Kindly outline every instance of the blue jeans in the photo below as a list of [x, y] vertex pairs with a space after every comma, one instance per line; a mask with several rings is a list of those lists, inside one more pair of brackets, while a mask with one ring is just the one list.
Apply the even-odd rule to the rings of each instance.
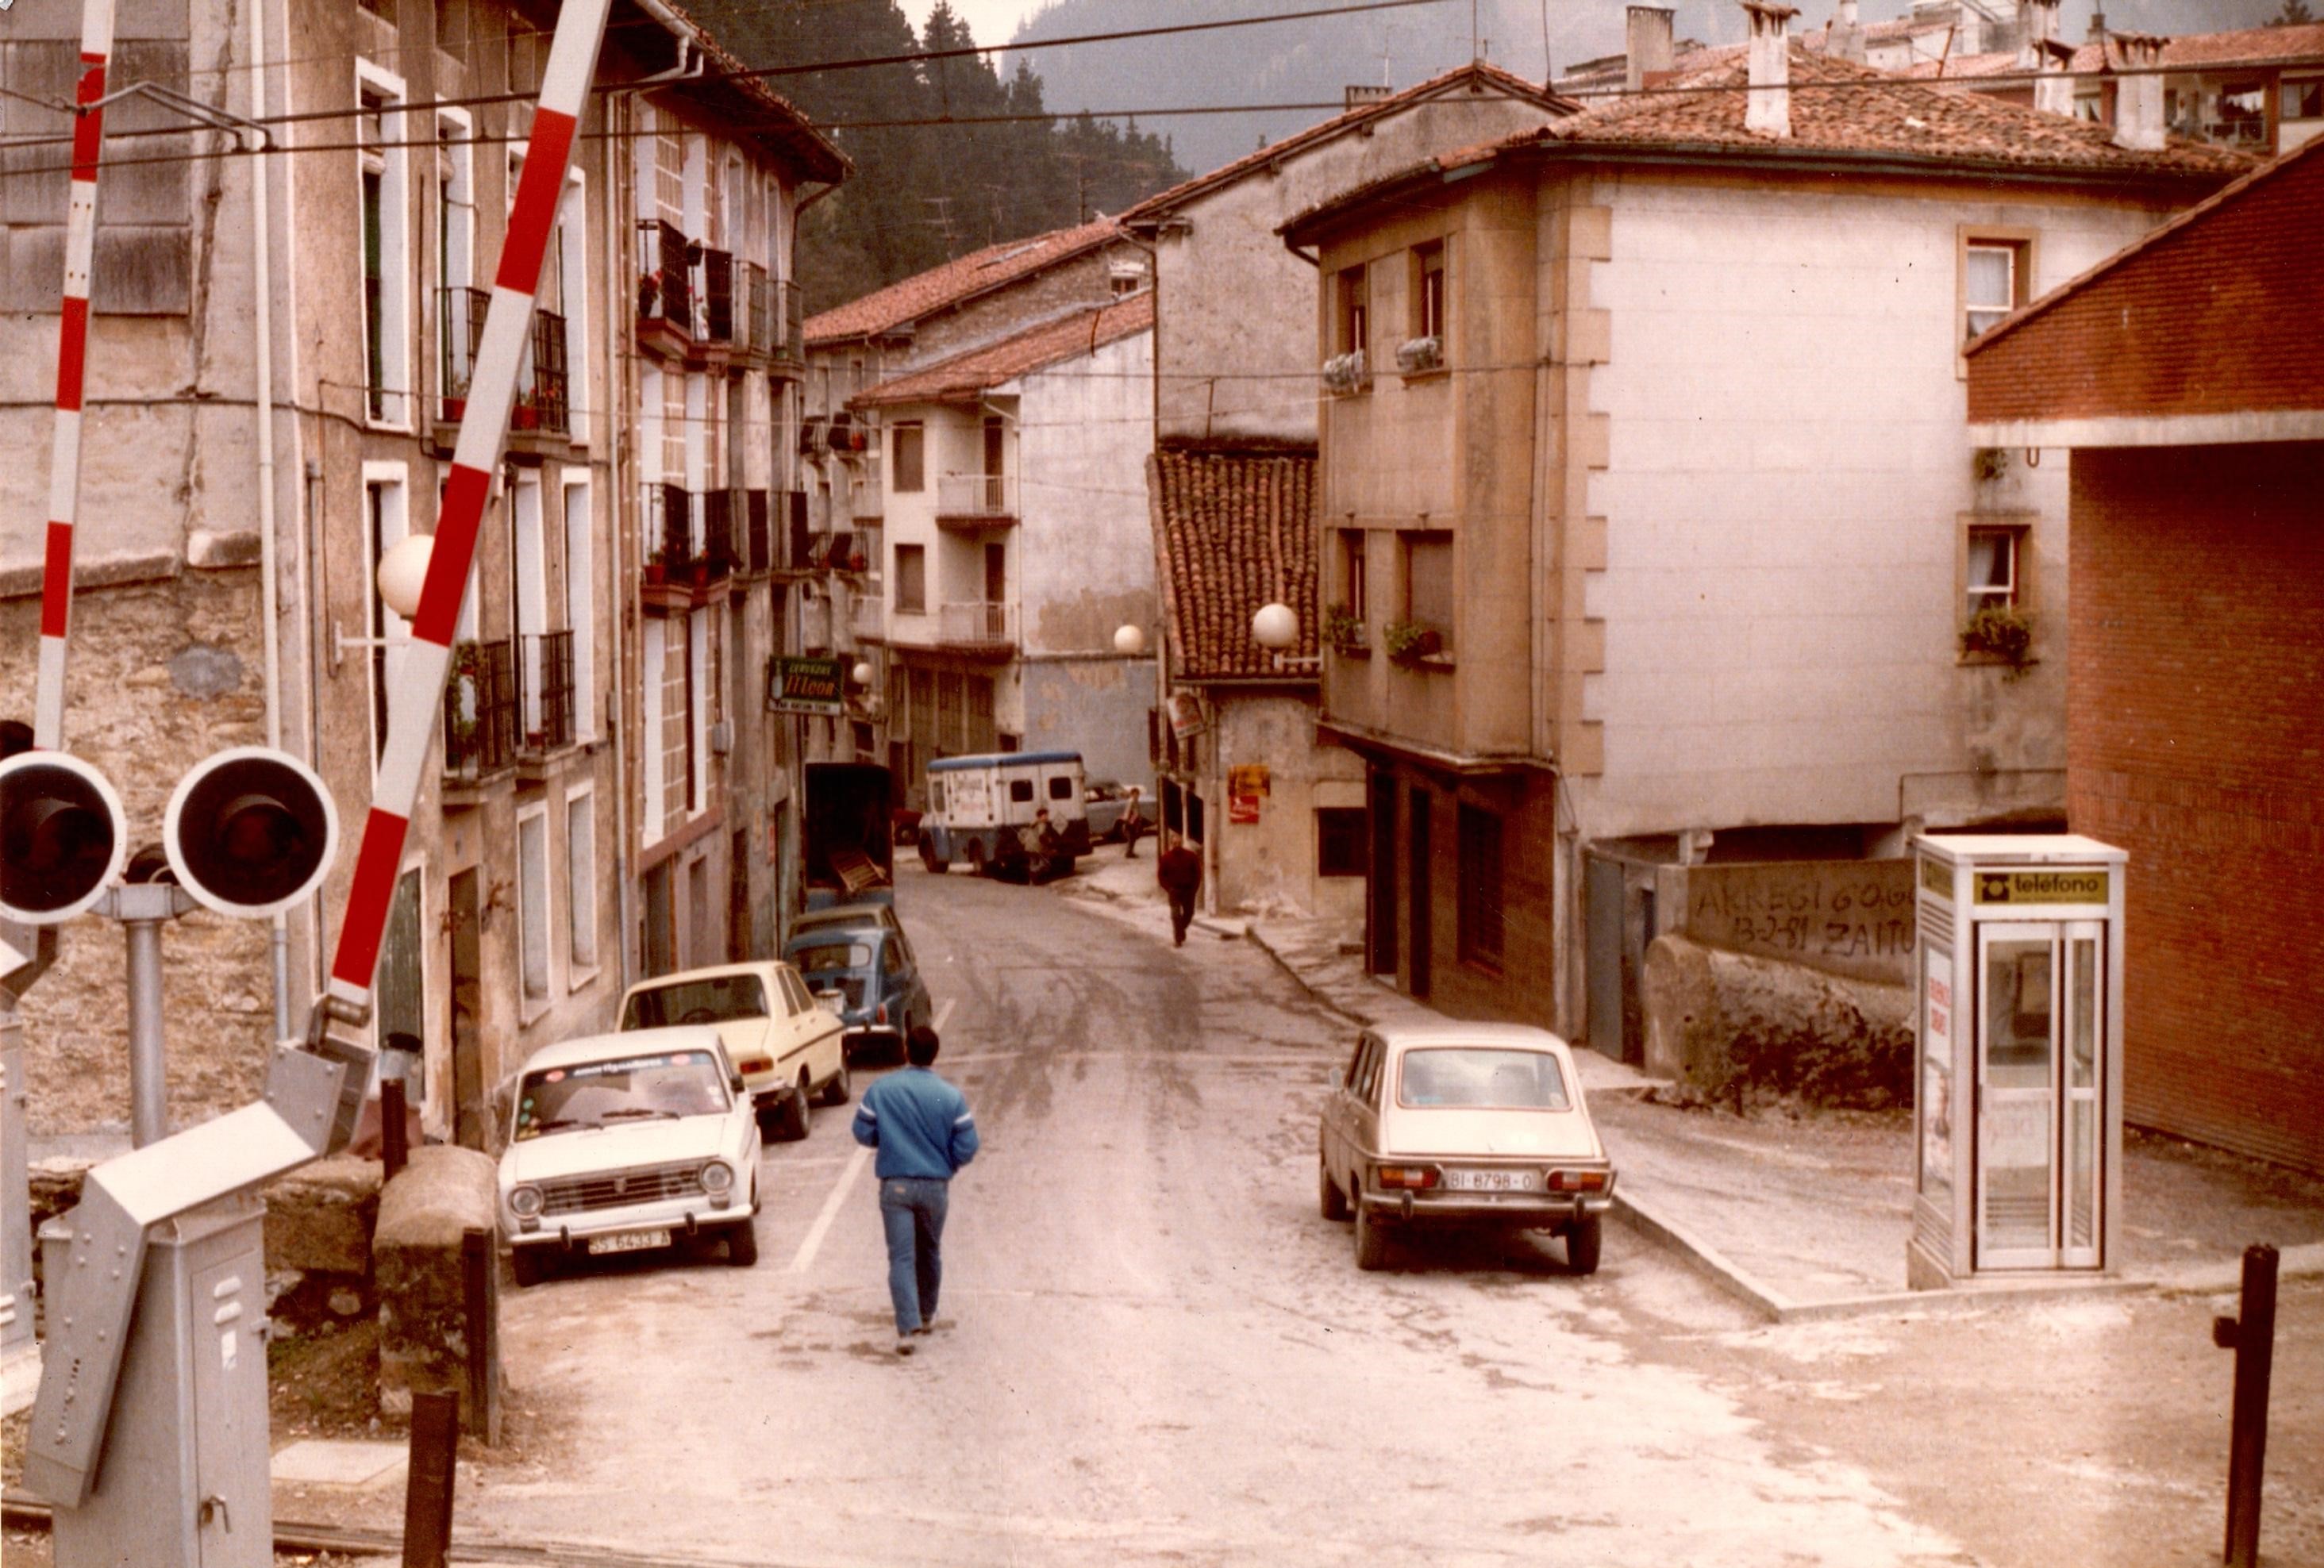
[[946, 1217], [949, 1183], [939, 1178], [890, 1177], [881, 1180], [880, 1204], [889, 1258], [889, 1281], [899, 1335], [912, 1333], [935, 1316], [941, 1278], [940, 1241]]

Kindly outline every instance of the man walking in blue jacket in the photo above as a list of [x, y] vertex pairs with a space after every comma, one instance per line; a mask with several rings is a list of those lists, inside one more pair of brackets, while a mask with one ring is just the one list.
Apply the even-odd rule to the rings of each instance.
[[939, 1049], [939, 1037], [931, 1027], [912, 1028], [906, 1042], [908, 1069], [875, 1083], [862, 1096], [852, 1127], [857, 1142], [877, 1150], [880, 1204], [890, 1262], [889, 1279], [897, 1325], [899, 1355], [911, 1355], [916, 1336], [927, 1334], [933, 1325], [941, 1277], [940, 1242], [947, 1211], [949, 1180], [975, 1157], [980, 1142], [962, 1091], [931, 1071]]

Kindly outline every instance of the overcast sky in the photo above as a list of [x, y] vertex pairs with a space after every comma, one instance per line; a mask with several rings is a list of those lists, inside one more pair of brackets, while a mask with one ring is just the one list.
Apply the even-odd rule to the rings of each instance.
[[[2279, 0], [2098, 0], [2112, 25], [2146, 28], [2171, 32], [2195, 32], [2253, 25], [2275, 14]], [[951, 0], [954, 10], [968, 21], [979, 43], [1006, 42], [1020, 23], [1039, 8], [1042, 0]], [[2085, 34], [2093, 0], [2064, 0], [2061, 34], [2077, 41]], [[1832, 9], [1831, 0], [1796, 0], [1802, 14], [1794, 29], [1820, 25]], [[1910, 0], [1865, 0], [1860, 10], [1868, 21], [1904, 14]], [[902, 0], [906, 14], [917, 24], [924, 23], [935, 0]], [[1620, 50], [1619, 5], [1604, 6], [1613, 16], [1605, 50]], [[1314, 9], [1320, 0], [1284, 0], [1278, 10]], [[1139, 8], [1166, 14], [1171, 8], [1166, 0], [1153, 0]], [[1559, 9], [1587, 4], [1589, 0], [1551, 0]]]

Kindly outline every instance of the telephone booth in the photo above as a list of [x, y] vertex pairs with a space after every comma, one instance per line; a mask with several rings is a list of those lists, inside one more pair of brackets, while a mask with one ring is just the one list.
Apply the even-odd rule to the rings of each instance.
[[1939, 1288], [1975, 1278], [2062, 1270], [2104, 1271], [2116, 1266], [2119, 1215], [2122, 1113], [2121, 1005], [2125, 851], [2078, 835], [1923, 835], [1916, 838], [1915, 1197], [1906, 1271], [1914, 1288]]

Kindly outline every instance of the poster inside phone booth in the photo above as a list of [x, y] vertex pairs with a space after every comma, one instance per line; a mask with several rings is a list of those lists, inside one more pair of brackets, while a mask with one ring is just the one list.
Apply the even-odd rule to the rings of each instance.
[[1941, 1288], [1977, 1277], [2115, 1268], [2120, 1213], [2124, 851], [2080, 835], [1937, 835], [1916, 837], [1914, 1198], [1906, 1272], [1914, 1288]]

